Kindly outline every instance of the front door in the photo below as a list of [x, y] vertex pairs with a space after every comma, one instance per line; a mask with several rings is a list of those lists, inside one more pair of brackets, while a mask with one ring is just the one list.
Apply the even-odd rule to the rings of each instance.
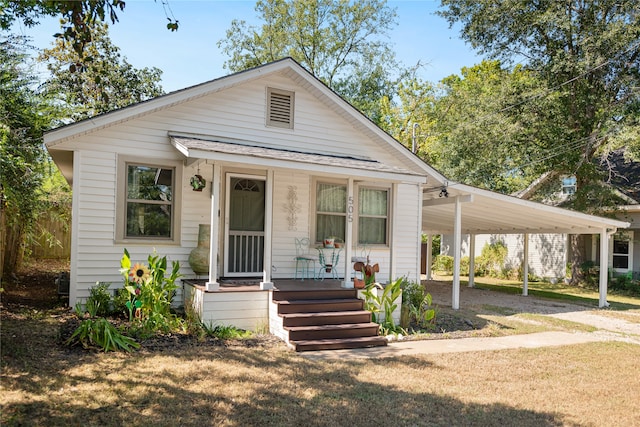
[[226, 178], [227, 197], [226, 204], [225, 238], [226, 244], [224, 258], [224, 275], [230, 277], [238, 277], [261, 276], [263, 272], [265, 212], [265, 178], [258, 176], [228, 174]]

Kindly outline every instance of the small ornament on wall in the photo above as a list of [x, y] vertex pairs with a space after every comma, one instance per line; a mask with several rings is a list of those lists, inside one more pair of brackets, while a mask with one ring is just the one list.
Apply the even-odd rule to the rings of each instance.
[[200, 192], [204, 189], [206, 185], [206, 181], [199, 173], [199, 165], [198, 167], [198, 173], [192, 177], [191, 178], [190, 183], [192, 187], [193, 191], [197, 191]]
[[297, 230], [297, 214], [301, 211], [301, 207], [298, 203], [297, 190], [297, 186], [289, 186], [288, 189], [287, 199], [287, 203], [283, 207], [287, 214], [288, 226], [288, 230], [295, 231]]

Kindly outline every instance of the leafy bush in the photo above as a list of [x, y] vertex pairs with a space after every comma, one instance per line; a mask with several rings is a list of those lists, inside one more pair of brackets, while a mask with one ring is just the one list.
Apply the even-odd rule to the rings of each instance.
[[640, 295], [640, 281], [634, 280], [633, 278], [633, 274], [634, 273], [630, 272], [625, 274], [619, 275], [610, 280], [609, 285], [610, 289], [616, 290], [625, 291], [633, 295]]
[[402, 302], [408, 311], [410, 319], [414, 320], [421, 328], [432, 328], [435, 317], [435, 310], [431, 308], [432, 302], [431, 294], [427, 293], [426, 290], [421, 283], [404, 281], [401, 285], [403, 291], [402, 298]]
[[[401, 296], [402, 290], [401, 286], [405, 278], [400, 278], [384, 287], [375, 283], [368, 286], [362, 291], [365, 298], [365, 308], [372, 313], [372, 320], [381, 326], [380, 330], [383, 335], [401, 330], [401, 328], [394, 323], [393, 314], [398, 307], [396, 300]], [[384, 311], [384, 321], [379, 314]], [[382, 289], [382, 294], [378, 293], [377, 289]]]
[[96, 282], [96, 285], [90, 289], [90, 294], [85, 303], [86, 310], [90, 315], [91, 317], [100, 316], [108, 316], [112, 311], [112, 304], [111, 295], [108, 290], [111, 284], [107, 282]]
[[452, 256], [444, 255], [440, 254], [435, 257], [433, 265], [433, 268], [435, 271], [444, 272], [448, 274], [453, 274], [453, 266], [454, 260]]
[[504, 276], [503, 272], [503, 268], [508, 252], [506, 245], [502, 242], [496, 242], [491, 244], [486, 243], [482, 249], [480, 257], [477, 257], [475, 261], [475, 269], [477, 275], [487, 275], [491, 277], [500, 277]]

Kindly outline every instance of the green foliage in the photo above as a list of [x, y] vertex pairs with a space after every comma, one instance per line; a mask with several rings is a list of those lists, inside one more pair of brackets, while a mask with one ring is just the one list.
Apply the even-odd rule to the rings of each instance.
[[[521, 166], [520, 153], [530, 150], [531, 165], [540, 172], [547, 171], [577, 176], [577, 192], [569, 201], [573, 208], [583, 210], [601, 207], [600, 201], [611, 203], [610, 188], [601, 184], [608, 178], [606, 162], [595, 164], [610, 151], [623, 146], [630, 146], [630, 151], [638, 152], [640, 128], [639, 116], [640, 94], [637, 89], [640, 76], [638, 35], [640, 31], [637, 0], [577, 0], [540, 2], [513, 0], [478, 2], [474, 0], [443, 0], [440, 14], [452, 25], [460, 25], [462, 38], [482, 53], [508, 64], [518, 61], [523, 69], [532, 71], [542, 91], [529, 90], [518, 93], [497, 112], [507, 112], [524, 131], [522, 138], [533, 138], [534, 145], [523, 146], [520, 139], [509, 141], [509, 135], [517, 136], [517, 129], [496, 135], [502, 143], [498, 155], [509, 165], [513, 156]], [[492, 161], [487, 163], [496, 167], [501, 166]]]
[[394, 83], [389, 71], [398, 69], [392, 48], [383, 40], [396, 23], [396, 12], [380, 0], [335, 1], [331, 0], [305, 1], [279, 0], [258, 0], [255, 9], [262, 22], [259, 27], [248, 26], [245, 21], [233, 20], [225, 38], [219, 41], [218, 46], [231, 58], [225, 62], [225, 67], [235, 72], [284, 58], [291, 57], [375, 121], [379, 120], [379, 100], [384, 97], [392, 98], [395, 92]]
[[237, 328], [237, 327], [229, 325], [218, 325], [214, 327], [209, 326], [205, 326], [205, 330], [207, 331], [207, 335], [215, 337], [222, 340], [229, 339], [244, 339], [252, 337], [252, 332]]
[[75, 64], [82, 61], [72, 43], [68, 40], [58, 39], [52, 48], [45, 49], [39, 57], [39, 61], [46, 63], [51, 76], [42, 86], [45, 93], [66, 109], [65, 118], [76, 121], [120, 108], [164, 94], [160, 84], [162, 72], [156, 68], [135, 69], [126, 59], [121, 57], [119, 48], [113, 45], [109, 37], [107, 24], [95, 23], [92, 38], [85, 46], [83, 52], [90, 55], [92, 59], [81, 73], [69, 70], [69, 63]]
[[80, 325], [66, 342], [67, 345], [73, 345], [79, 343], [85, 348], [97, 347], [102, 349], [104, 352], [113, 351], [125, 351], [129, 352], [140, 347], [140, 344], [133, 339], [123, 334], [105, 318], [100, 317], [83, 320]]
[[[95, 35], [94, 27], [108, 18], [113, 23], [118, 22], [118, 13], [125, 9], [125, 0], [62, 0], [52, 1], [30, 0], [0, 0], [0, 29], [8, 30], [16, 19], [20, 21], [26, 26], [31, 27], [37, 25], [40, 18], [50, 16], [56, 16], [60, 18], [61, 32], [53, 35], [59, 40], [71, 45], [80, 59], [79, 63], [71, 63], [70, 70], [83, 69], [84, 64], [92, 60], [91, 54], [85, 51], [86, 45], [90, 44]], [[165, 25], [171, 32], [178, 29], [179, 23], [171, 13], [171, 9], [164, 7], [166, 17], [169, 22]], [[161, 0], [162, 5], [166, 6], [168, 0]]]
[[434, 259], [433, 268], [435, 271], [444, 272], [448, 274], [453, 274], [454, 257], [448, 255], [438, 254]]
[[475, 271], [478, 276], [502, 277], [504, 264], [508, 253], [508, 249], [504, 243], [500, 241], [489, 244], [490, 243], [485, 243], [480, 256], [475, 259]]
[[147, 257], [148, 266], [136, 263], [132, 266], [129, 252], [125, 249], [120, 262], [121, 266], [120, 272], [124, 280], [124, 288], [129, 294], [129, 299], [125, 303], [129, 313], [130, 321], [137, 319], [145, 332], [168, 331], [180, 326], [180, 322], [176, 315], [171, 312], [171, 302], [177, 288], [176, 281], [180, 276], [179, 271], [180, 267], [179, 262], [174, 261], [170, 272], [168, 272], [166, 256], [161, 257], [155, 252]]
[[89, 312], [91, 317], [100, 316], [108, 316], [112, 311], [111, 295], [108, 289], [112, 283], [104, 282], [97, 282], [90, 290], [90, 294], [85, 303], [86, 311]]
[[5, 275], [13, 273], [18, 269], [22, 256], [23, 243], [27, 235], [33, 231], [35, 220], [44, 207], [44, 198], [40, 189], [45, 175], [46, 156], [42, 143], [42, 132], [51, 125], [51, 118], [48, 111], [49, 102], [33, 89], [36, 85], [37, 80], [28, 61], [28, 53], [27, 41], [20, 37], [0, 36], [0, 221], [5, 251], [0, 251], [4, 257], [0, 261], [0, 274]]
[[[369, 285], [362, 291], [365, 298], [365, 309], [372, 313], [372, 320], [381, 325], [381, 331], [384, 335], [388, 332], [394, 332], [401, 328], [395, 324], [393, 317], [394, 311], [399, 308], [396, 300], [402, 295], [402, 288], [403, 278], [400, 278], [395, 281], [383, 287], [375, 283]], [[379, 315], [384, 312], [384, 319]]]
[[401, 285], [402, 291], [402, 304], [407, 307], [409, 313], [410, 319], [415, 321], [420, 327], [429, 329], [433, 328], [436, 314], [435, 310], [431, 308], [432, 302], [432, 298], [431, 294], [426, 292], [426, 290], [422, 284], [417, 282], [409, 282], [404, 279]]
[[610, 289], [615, 290], [625, 291], [631, 295], [640, 295], [640, 280], [633, 280], [633, 275], [632, 271], [627, 273], [618, 275], [609, 281], [609, 285]]

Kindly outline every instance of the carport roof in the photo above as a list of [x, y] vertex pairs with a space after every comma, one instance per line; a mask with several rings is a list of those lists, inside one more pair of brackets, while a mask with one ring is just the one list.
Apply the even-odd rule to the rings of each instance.
[[497, 193], [458, 183], [450, 183], [447, 187], [448, 197], [439, 197], [440, 187], [424, 189], [422, 221], [423, 232], [430, 234], [454, 234], [456, 196], [460, 200], [461, 214], [461, 230], [463, 234], [557, 233], [580, 234], [598, 234], [604, 229], [611, 231], [616, 229], [629, 227], [630, 223], [550, 206]]

